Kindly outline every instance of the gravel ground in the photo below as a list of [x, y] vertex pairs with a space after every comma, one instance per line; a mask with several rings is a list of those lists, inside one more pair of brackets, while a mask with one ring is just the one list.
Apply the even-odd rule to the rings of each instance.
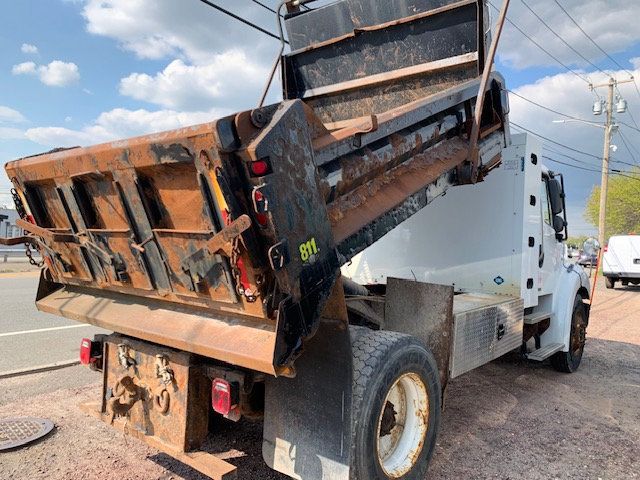
[[[599, 284], [588, 333], [588, 342], [580, 371], [571, 375], [557, 373], [548, 365], [527, 363], [514, 358], [504, 358], [454, 380], [448, 390], [439, 439], [428, 478], [433, 479], [607, 479], [640, 479], [640, 288], [606, 290]], [[94, 479], [203, 479], [198, 473], [132, 438], [128, 438], [81, 412], [77, 406], [80, 402], [99, 398], [98, 385], [69, 388], [69, 373], [76, 372], [80, 384], [89, 381], [87, 376], [71, 369], [66, 373], [54, 372], [0, 381], [0, 418], [12, 416], [40, 416], [52, 419], [56, 425], [56, 431], [47, 438], [26, 448], [0, 454], [0, 479]], [[206, 449], [222, 456], [240, 467], [238, 478], [254, 480], [273, 480], [286, 478], [269, 470], [261, 460], [261, 425], [243, 422], [240, 427], [227, 427], [206, 445]], [[60, 389], [46, 393], [33, 386], [58, 382]], [[20, 400], [21, 392], [31, 393]]]

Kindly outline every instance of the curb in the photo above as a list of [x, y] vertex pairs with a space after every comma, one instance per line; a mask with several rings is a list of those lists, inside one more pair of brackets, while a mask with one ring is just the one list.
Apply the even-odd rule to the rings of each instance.
[[20, 376], [44, 372], [61, 369], [73, 366], [80, 364], [80, 360], [68, 360], [40, 366], [24, 368], [6, 372], [0, 372], [0, 380]]

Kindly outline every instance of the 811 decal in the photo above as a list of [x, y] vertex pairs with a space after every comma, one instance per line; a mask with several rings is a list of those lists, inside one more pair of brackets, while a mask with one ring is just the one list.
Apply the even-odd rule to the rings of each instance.
[[305, 263], [315, 263], [315, 257], [319, 251], [317, 247], [315, 238], [313, 237], [305, 242], [299, 245], [299, 251], [301, 260]]

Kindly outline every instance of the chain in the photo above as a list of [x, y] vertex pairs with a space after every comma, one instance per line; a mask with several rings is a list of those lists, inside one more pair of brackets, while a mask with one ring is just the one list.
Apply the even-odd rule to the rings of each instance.
[[[15, 188], [11, 188], [11, 193], [14, 203], [17, 212], [21, 219], [26, 220], [27, 218], [27, 213], [21, 198]], [[39, 262], [33, 258], [33, 253], [31, 249], [31, 243], [25, 243], [25, 255], [28, 259], [30, 264], [39, 268], [44, 265], [44, 259]]]

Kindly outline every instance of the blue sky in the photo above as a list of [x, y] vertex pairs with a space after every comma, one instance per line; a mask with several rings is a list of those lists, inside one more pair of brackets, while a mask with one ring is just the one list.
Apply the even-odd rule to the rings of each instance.
[[[60, 146], [88, 144], [205, 121], [255, 104], [278, 43], [228, 18], [194, 0], [24, 0], [5, 3], [0, 31], [0, 163]], [[591, 106], [595, 97], [586, 84], [556, 63], [508, 24], [499, 48], [498, 69], [506, 78], [509, 88], [533, 100], [560, 111], [592, 121]], [[640, 18], [640, 3], [620, 0], [558, 0], [584, 28], [621, 66], [640, 77], [640, 37], [635, 19]], [[602, 133], [584, 125], [551, 123], [559, 117], [512, 96], [512, 119], [525, 127], [592, 154], [601, 155]], [[621, 80], [630, 76], [591, 44], [551, 0], [531, 0], [527, 2], [558, 33], [602, 70], [611, 71]], [[513, 0], [509, 16], [514, 22], [565, 64], [597, 83], [607, 78], [577, 57], [525, 9], [520, 0]], [[581, 218], [585, 200], [594, 184], [599, 183], [599, 174], [550, 164], [567, 175], [572, 232], [589, 234], [594, 229]], [[220, 4], [267, 28], [276, 30], [273, 15], [248, 0], [220, 0]], [[636, 119], [640, 122], [640, 95], [630, 84], [619, 88]], [[640, 133], [623, 125], [622, 130], [632, 147], [640, 150]], [[618, 138], [614, 159], [628, 163], [635, 163]], [[0, 204], [10, 185], [3, 176], [0, 180]], [[597, 169], [597, 159], [568, 152]], [[620, 119], [633, 126], [632, 119], [625, 113]], [[275, 87], [269, 99], [278, 99]], [[617, 164], [618, 168], [630, 169], [627, 165]], [[275, 0], [263, 0], [274, 6]]]

